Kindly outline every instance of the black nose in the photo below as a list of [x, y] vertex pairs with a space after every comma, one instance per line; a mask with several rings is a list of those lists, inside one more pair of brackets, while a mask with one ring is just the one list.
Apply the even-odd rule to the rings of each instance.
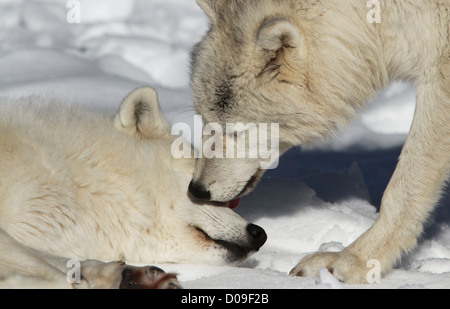
[[194, 200], [205, 201], [210, 201], [211, 197], [210, 192], [205, 188], [201, 185], [197, 184], [192, 181], [189, 185], [188, 192], [189, 197]]
[[267, 235], [264, 230], [260, 227], [256, 225], [250, 223], [247, 227], [247, 231], [250, 236], [251, 236], [251, 240], [250, 242], [254, 250], [256, 250], [263, 246], [267, 239]]

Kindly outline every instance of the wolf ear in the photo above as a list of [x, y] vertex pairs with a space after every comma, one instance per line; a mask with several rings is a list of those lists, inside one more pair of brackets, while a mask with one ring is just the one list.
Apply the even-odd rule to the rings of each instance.
[[224, 1], [222, 0], [196, 0], [198, 4], [210, 19], [213, 22], [217, 21], [216, 20], [217, 14], [219, 8], [220, 2]]
[[270, 19], [263, 24], [260, 28], [257, 35], [257, 44], [263, 49], [273, 51], [277, 51], [283, 48], [295, 48], [300, 46], [301, 40], [301, 36], [300, 31], [298, 27], [292, 23], [284, 19]]
[[130, 93], [123, 101], [119, 110], [115, 117], [114, 123], [117, 129], [123, 131], [133, 137], [143, 139], [151, 139], [162, 138], [170, 135], [170, 129], [160, 109], [157, 93], [152, 87], [141, 87]]

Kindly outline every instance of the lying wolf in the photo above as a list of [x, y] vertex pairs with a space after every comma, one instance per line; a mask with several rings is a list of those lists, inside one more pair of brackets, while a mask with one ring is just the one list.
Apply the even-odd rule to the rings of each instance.
[[[124, 263], [145, 265], [164, 262], [223, 264], [241, 262], [263, 245], [267, 237], [263, 229], [246, 221], [230, 209], [205, 205], [199, 207], [191, 202], [185, 194], [193, 174], [194, 160], [175, 160], [170, 153], [172, 139], [169, 127], [160, 111], [156, 92], [151, 88], [143, 87], [132, 92], [124, 101], [114, 119], [63, 106], [57, 103], [31, 102], [19, 105], [15, 102], [0, 104], [0, 287], [113, 288], [175, 288], [180, 286], [175, 276], [154, 267], [132, 267]], [[79, 282], [73, 282], [76, 276], [76, 261], [80, 261]]]
[[[442, 188], [449, 175], [450, 161], [450, 0], [423, 1], [419, 0], [403, 1], [386, 0], [380, 1], [347, 0], [343, 1], [315, 0], [196, 0], [210, 19], [210, 29], [202, 41], [195, 46], [192, 55], [192, 85], [195, 104], [205, 123], [217, 123], [223, 126], [227, 123], [279, 123], [280, 153], [295, 145], [312, 143], [319, 138], [328, 137], [335, 129], [348, 123], [374, 94], [395, 79], [414, 81], [417, 91], [417, 106], [413, 124], [396, 169], [383, 197], [379, 218], [371, 228], [341, 253], [318, 253], [306, 257], [290, 274], [302, 276], [316, 276], [321, 267], [329, 268], [339, 280], [351, 283], [366, 282], [368, 260], [378, 259], [382, 273], [388, 272], [400, 257], [414, 248], [423, 228], [423, 224], [439, 199]], [[230, 159], [205, 158], [198, 160], [189, 194], [204, 201], [222, 202], [236, 199], [252, 190], [263, 173], [258, 159]]]

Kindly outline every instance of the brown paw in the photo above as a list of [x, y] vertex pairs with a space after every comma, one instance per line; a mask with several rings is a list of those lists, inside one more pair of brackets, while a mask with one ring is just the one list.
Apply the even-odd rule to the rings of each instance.
[[122, 272], [122, 280], [119, 288], [122, 289], [180, 289], [182, 288], [180, 284], [177, 279], [176, 275], [171, 273], [166, 273], [158, 267], [151, 266], [145, 267], [136, 267], [126, 266]]

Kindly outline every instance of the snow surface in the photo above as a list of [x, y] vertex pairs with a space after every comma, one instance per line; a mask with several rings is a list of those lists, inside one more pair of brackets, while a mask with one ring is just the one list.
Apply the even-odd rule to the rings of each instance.
[[[450, 221], [449, 198], [444, 198], [434, 217], [430, 221], [417, 249], [402, 260], [393, 271], [381, 280], [381, 284], [350, 286], [339, 283], [326, 270], [322, 270], [319, 278], [288, 278], [288, 273], [305, 254], [319, 250], [326, 251], [341, 251], [376, 221], [381, 196], [394, 169], [400, 150], [410, 126], [414, 111], [415, 92], [410, 84], [397, 83], [377, 96], [357, 120], [328, 143], [321, 143], [309, 149], [294, 148], [282, 158], [278, 169], [267, 173], [262, 182], [252, 194], [243, 199], [237, 211], [247, 219], [263, 227], [268, 235], [268, 241], [260, 251], [243, 264], [236, 267], [199, 265], [161, 265], [165, 270], [177, 272], [185, 288], [247, 288], [251, 289], [330, 288], [450, 288]], [[18, 97], [38, 94], [55, 95], [97, 110], [115, 111], [123, 97], [134, 88], [143, 85], [151, 85], [159, 91], [161, 104], [169, 122], [192, 122], [194, 113], [189, 86], [189, 54], [192, 47], [203, 35], [207, 29], [207, 20], [193, 0], [81, 0], [81, 24], [68, 23], [67, 16], [71, 7], [66, 7], [69, 1], [59, 0], [0, 0], [0, 96]]]

